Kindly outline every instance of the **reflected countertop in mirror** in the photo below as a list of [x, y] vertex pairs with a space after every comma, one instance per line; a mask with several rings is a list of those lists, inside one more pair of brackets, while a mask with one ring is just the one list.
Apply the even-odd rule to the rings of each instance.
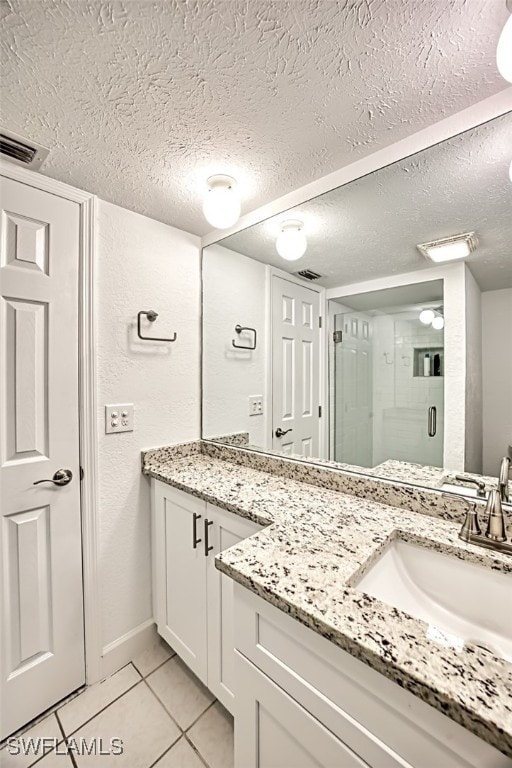
[[[473, 495], [496, 487], [501, 459], [512, 451], [512, 354], [512, 182], [509, 171], [512, 155], [512, 112], [497, 118], [219, 241], [203, 250], [203, 382], [202, 437], [365, 474]], [[469, 252], [465, 258], [439, 263], [431, 262], [417, 246], [466, 234]], [[298, 222], [305, 253], [295, 261], [286, 260], [277, 252], [276, 241], [287, 221]]]

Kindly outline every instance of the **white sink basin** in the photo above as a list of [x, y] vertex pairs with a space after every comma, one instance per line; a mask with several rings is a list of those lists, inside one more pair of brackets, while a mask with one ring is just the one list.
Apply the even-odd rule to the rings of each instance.
[[417, 618], [426, 622], [429, 626], [427, 634], [430, 638], [451, 646], [461, 648], [468, 643], [482, 646], [497, 656], [512, 662], [512, 612], [510, 608], [512, 589], [512, 574], [506, 574], [441, 553], [395, 539], [365, 575], [354, 585], [357, 590], [362, 591]]

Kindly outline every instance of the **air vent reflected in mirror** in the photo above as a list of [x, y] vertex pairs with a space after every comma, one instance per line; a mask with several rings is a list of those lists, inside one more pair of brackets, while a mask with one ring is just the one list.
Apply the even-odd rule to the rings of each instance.
[[16, 134], [0, 128], [0, 154], [4, 157], [18, 164], [35, 170], [39, 170], [49, 153], [49, 149], [45, 147]]
[[304, 269], [296, 272], [294, 274], [298, 276], [311, 281], [319, 279], [321, 275], [313, 271], [308, 269]]

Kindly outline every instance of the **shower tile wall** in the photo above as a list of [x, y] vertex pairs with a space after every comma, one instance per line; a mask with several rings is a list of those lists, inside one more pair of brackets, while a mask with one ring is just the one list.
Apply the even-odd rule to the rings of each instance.
[[[414, 348], [444, 347], [443, 332], [421, 324], [415, 316], [408, 317], [403, 312], [394, 315], [376, 316], [373, 322], [373, 388], [374, 392], [373, 433], [373, 460], [375, 465], [389, 458], [442, 466], [444, 377], [414, 376]], [[438, 416], [436, 438], [429, 438], [427, 431], [428, 407], [432, 405], [436, 406]]]

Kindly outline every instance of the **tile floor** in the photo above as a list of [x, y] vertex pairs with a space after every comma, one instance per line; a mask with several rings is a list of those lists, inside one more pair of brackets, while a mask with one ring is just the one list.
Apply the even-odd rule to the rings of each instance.
[[[28, 740], [49, 737], [58, 746], [43, 754], [42, 750], [36, 754], [29, 744], [28, 755], [12, 755], [7, 744], [0, 752], [0, 768], [28, 768], [33, 765], [41, 768], [182, 768], [233, 768], [233, 718], [188, 669], [166, 644], [160, 641], [131, 663], [104, 681], [88, 688], [18, 736], [27, 748]], [[104, 751], [109, 749], [111, 738], [123, 739], [123, 754], [78, 754], [72, 749], [65, 754], [65, 738], [70, 747], [84, 743], [90, 747], [92, 739], [101, 739]]]

